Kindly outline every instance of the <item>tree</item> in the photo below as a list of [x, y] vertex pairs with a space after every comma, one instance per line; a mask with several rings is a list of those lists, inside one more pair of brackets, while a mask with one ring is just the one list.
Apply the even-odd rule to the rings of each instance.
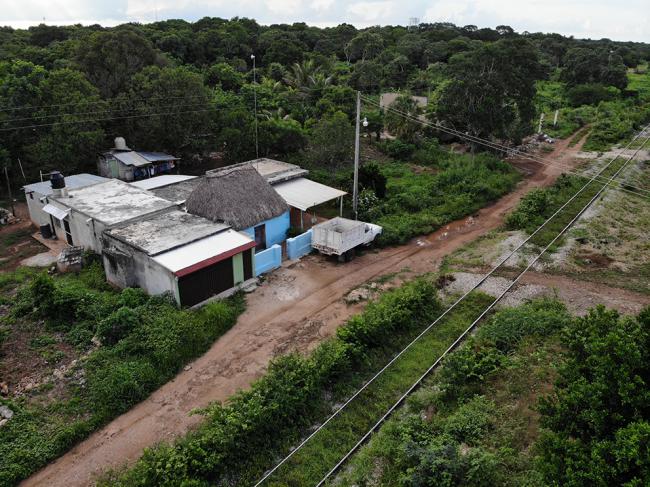
[[365, 30], [349, 41], [344, 50], [348, 61], [364, 61], [373, 59], [378, 56], [384, 47], [384, 40], [379, 34]]
[[124, 90], [131, 77], [145, 67], [154, 65], [161, 66], [166, 64], [156, 51], [151, 42], [140, 33], [130, 28], [121, 28], [121, 29], [94, 33], [84, 42], [80, 44], [76, 59], [79, 66], [86, 74], [88, 78], [99, 90], [103, 97], [111, 97]]
[[316, 123], [311, 130], [311, 134], [308, 141], [306, 156], [309, 161], [316, 165], [332, 168], [337, 168], [349, 164], [352, 160], [354, 145], [354, 128], [344, 113], [337, 112], [325, 118]]
[[633, 486], [647, 485], [650, 478], [650, 423], [650, 387], [650, 308], [646, 308], [637, 318], [620, 317], [618, 313], [600, 306], [572, 323], [563, 335], [567, 351], [553, 393], [540, 402], [539, 409], [542, 415], [542, 424], [547, 430], [541, 440], [540, 449], [542, 470], [549, 485], [610, 485]]
[[185, 67], [171, 68], [160, 68], [152, 66], [135, 75], [130, 82], [127, 94], [120, 97], [120, 101], [126, 108], [144, 116], [130, 119], [121, 125], [126, 132], [127, 140], [136, 147], [167, 151], [177, 156], [192, 155], [209, 147], [214, 136], [212, 131], [213, 117], [211, 113], [214, 106], [200, 74], [192, 72]]
[[[421, 124], [412, 119], [419, 117], [422, 111], [416, 101], [409, 95], [401, 95], [391, 104], [385, 114], [385, 123], [386, 127], [390, 133], [399, 139], [405, 142], [413, 142], [417, 134], [421, 129]], [[393, 112], [390, 109], [398, 110], [400, 113]]]
[[572, 86], [583, 84], [591, 84], [598, 83], [623, 89], [627, 86], [627, 69], [621, 57], [616, 53], [602, 49], [594, 49], [579, 47], [568, 50], [565, 57], [565, 66], [562, 72], [562, 79], [568, 84]]
[[475, 50], [457, 55], [451, 58], [449, 67], [451, 80], [443, 89], [438, 102], [436, 116], [447, 124], [457, 129], [475, 136], [505, 138], [517, 140], [530, 131], [530, 124], [534, 114], [533, 97], [535, 93], [535, 80], [543, 76], [543, 70], [533, 45], [525, 39], [505, 39], [492, 44], [486, 44]]
[[[56, 70], [49, 72], [42, 67], [23, 61], [16, 61], [12, 63], [0, 63], [0, 105], [14, 110], [2, 112], [0, 116], [0, 125], [7, 128], [36, 126], [32, 129], [25, 129], [6, 132], [3, 141], [13, 160], [20, 158], [27, 177], [34, 181], [38, 176], [40, 168], [44, 171], [57, 169], [67, 173], [91, 170], [95, 165], [96, 155], [103, 143], [104, 133], [99, 122], [91, 119], [111, 116], [106, 106], [100, 99], [98, 91], [80, 72], [69, 69]], [[61, 104], [61, 100], [66, 100], [66, 104]]]
[[205, 74], [205, 81], [208, 86], [213, 86], [220, 85], [225, 90], [236, 91], [242, 87], [245, 81], [244, 75], [238, 72], [230, 65], [226, 63], [217, 63], [208, 69]]

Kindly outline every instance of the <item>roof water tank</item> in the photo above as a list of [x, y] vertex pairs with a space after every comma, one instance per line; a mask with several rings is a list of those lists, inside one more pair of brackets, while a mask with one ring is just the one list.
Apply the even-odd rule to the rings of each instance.
[[115, 149], [120, 150], [129, 150], [129, 149], [126, 144], [125, 139], [126, 138], [120, 137], [116, 137], [114, 140], [115, 145]]
[[50, 180], [52, 189], [60, 189], [65, 188], [65, 179], [62, 173], [58, 171], [53, 171], [50, 175]]

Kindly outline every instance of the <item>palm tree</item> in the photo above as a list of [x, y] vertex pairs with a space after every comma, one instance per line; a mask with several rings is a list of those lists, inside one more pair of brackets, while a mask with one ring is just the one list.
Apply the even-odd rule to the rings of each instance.
[[288, 73], [284, 76], [283, 80], [286, 85], [296, 90], [304, 98], [320, 98], [323, 89], [332, 84], [332, 76], [329, 76], [322, 72], [322, 67], [317, 65], [313, 60], [308, 60], [301, 63], [294, 63]]

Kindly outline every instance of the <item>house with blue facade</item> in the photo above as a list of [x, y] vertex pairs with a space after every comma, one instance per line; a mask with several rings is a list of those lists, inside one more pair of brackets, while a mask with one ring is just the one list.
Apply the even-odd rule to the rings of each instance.
[[190, 193], [185, 203], [187, 212], [197, 215], [212, 221], [225, 223], [234, 229], [247, 234], [255, 240], [255, 249], [256, 253], [281, 244], [286, 240], [290, 224], [290, 208], [284, 199], [278, 194], [264, 177], [251, 164], [243, 163], [208, 172], [202, 180]]

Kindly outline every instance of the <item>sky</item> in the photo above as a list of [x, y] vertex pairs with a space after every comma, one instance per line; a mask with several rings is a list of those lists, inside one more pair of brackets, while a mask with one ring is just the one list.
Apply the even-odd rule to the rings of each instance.
[[407, 25], [410, 18], [418, 18], [420, 22], [452, 22], [460, 26], [471, 24], [481, 27], [493, 27], [504, 24], [513, 27], [516, 31], [553, 32], [582, 38], [624, 40], [650, 42], [650, 0], [363, 0], [96, 0], [0, 0], [0, 24], [23, 28], [41, 23], [62, 25], [77, 23], [111, 26], [127, 22], [139, 22], [144, 23], [173, 18], [179, 18], [194, 21], [205, 16], [228, 18], [236, 16], [253, 18], [262, 24], [303, 22], [321, 27], [349, 23], [359, 27], [374, 25]]

